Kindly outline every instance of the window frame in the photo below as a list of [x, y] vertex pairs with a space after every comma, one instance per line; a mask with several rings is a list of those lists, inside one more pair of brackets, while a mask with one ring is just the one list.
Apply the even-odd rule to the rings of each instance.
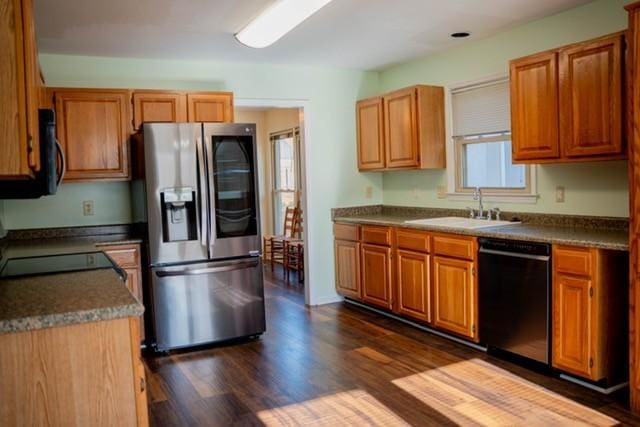
[[[453, 201], [469, 201], [473, 199], [473, 189], [461, 186], [462, 181], [461, 154], [459, 145], [453, 135], [453, 105], [452, 98], [454, 93], [461, 90], [477, 88], [490, 85], [509, 82], [509, 75], [501, 73], [470, 81], [459, 82], [445, 86], [446, 153], [447, 164], [446, 173], [446, 185], [439, 186], [437, 192], [439, 198], [444, 198]], [[484, 200], [490, 202], [523, 203], [536, 204], [539, 198], [537, 191], [537, 165], [525, 164], [525, 172], [527, 179], [527, 186], [523, 189], [493, 188], [482, 188]], [[510, 132], [510, 130], [498, 130], [494, 133]]]
[[[455, 154], [455, 193], [460, 194], [470, 194], [474, 192], [475, 187], [464, 187], [464, 168], [463, 161], [466, 161], [463, 154], [466, 145], [475, 144], [497, 142], [511, 141], [511, 131], [504, 132], [493, 132], [489, 134], [469, 135], [453, 137], [454, 150]], [[532, 168], [527, 165], [523, 165], [525, 168], [525, 187], [520, 188], [496, 187], [482, 187], [484, 194], [523, 195], [527, 195], [531, 194], [532, 178], [531, 174]], [[467, 138], [471, 136], [478, 136], [482, 139], [472, 140]], [[489, 137], [482, 137], [482, 135], [496, 135]]]
[[[269, 135], [271, 155], [271, 183], [272, 205], [272, 225], [274, 231], [281, 227], [282, 223], [278, 224], [277, 199], [279, 194], [284, 193], [293, 193], [294, 205], [300, 203], [302, 191], [301, 188], [301, 166], [300, 127], [295, 127], [284, 130], [270, 133]], [[277, 161], [276, 154], [276, 143], [281, 139], [287, 139], [292, 137], [294, 150], [293, 157], [295, 165], [294, 189], [280, 189], [276, 188]]]

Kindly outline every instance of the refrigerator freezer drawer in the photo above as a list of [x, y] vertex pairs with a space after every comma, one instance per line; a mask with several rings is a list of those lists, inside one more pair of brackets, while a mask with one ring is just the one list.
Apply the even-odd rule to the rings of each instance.
[[264, 297], [262, 271], [262, 266], [259, 258], [251, 257], [236, 260], [184, 265], [152, 269], [152, 278], [154, 309], [154, 317], [157, 350], [162, 351], [210, 343], [259, 334], [265, 331]]

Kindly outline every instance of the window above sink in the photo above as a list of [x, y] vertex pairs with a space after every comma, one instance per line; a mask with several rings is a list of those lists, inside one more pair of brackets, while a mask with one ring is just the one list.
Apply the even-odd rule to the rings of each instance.
[[499, 202], [535, 203], [537, 199], [535, 166], [512, 164], [512, 158], [509, 89], [509, 80], [505, 75], [479, 81], [456, 85], [448, 88], [450, 137], [447, 150], [448, 199], [471, 200], [475, 188], [482, 187], [486, 202]]

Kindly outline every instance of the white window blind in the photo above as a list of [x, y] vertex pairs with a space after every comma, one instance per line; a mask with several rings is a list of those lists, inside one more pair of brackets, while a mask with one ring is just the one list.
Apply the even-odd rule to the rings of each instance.
[[503, 80], [467, 88], [460, 88], [452, 92], [453, 136], [463, 136], [510, 131], [510, 116], [509, 85], [508, 81]]

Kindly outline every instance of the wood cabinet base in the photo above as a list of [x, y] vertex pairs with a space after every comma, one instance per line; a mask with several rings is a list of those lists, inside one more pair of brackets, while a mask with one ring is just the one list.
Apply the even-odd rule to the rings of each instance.
[[136, 322], [126, 318], [88, 323], [17, 333], [0, 335], [0, 396], [0, 418], [5, 425], [93, 425], [99, 421], [101, 425], [134, 426], [147, 426], [148, 422], [146, 390], [139, 347], [132, 345], [132, 336], [137, 338]]

